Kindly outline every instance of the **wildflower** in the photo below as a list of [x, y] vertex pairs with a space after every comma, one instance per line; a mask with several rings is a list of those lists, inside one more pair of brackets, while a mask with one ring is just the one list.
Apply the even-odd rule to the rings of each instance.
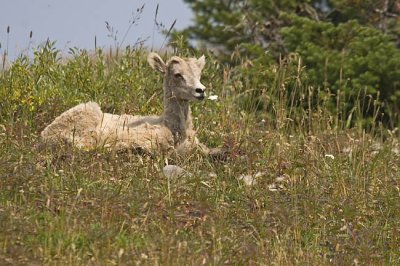
[[280, 175], [275, 178], [275, 182], [279, 182], [277, 183], [281, 182], [284, 182], [286, 178], [285, 175]]
[[213, 172], [211, 172], [207, 175], [211, 178], [217, 178], [217, 174]]
[[218, 95], [211, 95], [207, 98], [210, 100], [214, 101], [218, 100]]
[[325, 157], [332, 159], [332, 160], [336, 158], [331, 154], [325, 154]]
[[269, 185], [268, 186], [269, 191], [276, 192], [274, 191], [278, 191], [278, 186], [274, 183], [273, 183]]
[[249, 186], [256, 185], [257, 181], [256, 182], [255, 176], [249, 175], [240, 175], [238, 179], [243, 181], [245, 185]]

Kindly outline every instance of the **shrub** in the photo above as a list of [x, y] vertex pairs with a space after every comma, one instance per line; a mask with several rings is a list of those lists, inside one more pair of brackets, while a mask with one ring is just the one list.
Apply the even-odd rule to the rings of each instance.
[[[399, 112], [400, 98], [400, 51], [391, 40], [390, 36], [386, 35], [375, 29], [363, 26], [355, 21], [351, 21], [335, 25], [331, 23], [317, 22], [310, 19], [291, 16], [292, 25], [282, 30], [285, 44], [288, 50], [299, 53], [303, 59], [306, 66], [310, 82], [324, 88], [328, 88], [336, 93], [343, 90], [352, 100], [348, 103], [350, 111], [356, 97], [369, 95], [375, 98], [380, 98], [383, 102], [382, 110], [386, 113], [384, 119], [387, 120]], [[367, 116], [372, 116], [372, 109], [367, 106], [362, 110]]]

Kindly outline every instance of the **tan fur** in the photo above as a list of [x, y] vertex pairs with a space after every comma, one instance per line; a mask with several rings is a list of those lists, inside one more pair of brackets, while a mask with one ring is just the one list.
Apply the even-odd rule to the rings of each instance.
[[148, 61], [152, 68], [164, 74], [164, 113], [160, 116], [148, 116], [116, 115], [102, 112], [98, 104], [94, 102], [80, 104], [68, 110], [55, 119], [52, 123], [45, 128], [41, 134], [43, 141], [50, 143], [69, 143], [79, 148], [90, 149], [101, 146], [110, 149], [127, 149], [138, 148], [150, 153], [159, 152], [166, 153], [175, 152], [182, 155], [190, 152], [194, 149], [198, 149], [204, 153], [208, 153], [209, 149], [198, 141], [193, 127], [189, 101], [204, 98], [204, 86], [200, 82], [201, 72], [205, 63], [204, 57], [183, 59], [176, 56], [169, 59], [166, 64], [157, 53], [149, 53]]

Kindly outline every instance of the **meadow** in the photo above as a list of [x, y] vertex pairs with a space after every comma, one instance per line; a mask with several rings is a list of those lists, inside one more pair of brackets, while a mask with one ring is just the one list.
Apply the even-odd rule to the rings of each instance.
[[[227, 161], [216, 161], [196, 153], [186, 158], [172, 159], [161, 156], [149, 157], [130, 152], [108, 152], [100, 149], [84, 151], [68, 147], [51, 148], [41, 145], [40, 133], [55, 117], [76, 104], [90, 100], [98, 102], [107, 113], [158, 114], [162, 111], [162, 77], [148, 66], [146, 59], [148, 51], [139, 47], [133, 47], [122, 50], [97, 50], [92, 52], [72, 48], [66, 55], [54, 48], [54, 43], [48, 42], [34, 51], [34, 58], [20, 57], [0, 71], [0, 265], [130, 265], [135, 264], [170, 265], [396, 265], [400, 263], [400, 148], [398, 127], [388, 128], [380, 122], [379, 101], [367, 95], [354, 99], [351, 111], [347, 113], [348, 100], [345, 95], [308, 85], [300, 58], [293, 56], [271, 65], [259, 65], [250, 59], [240, 58], [241, 62], [234, 68], [220, 62], [209, 52], [181, 49], [176, 53], [182, 56], [199, 56], [204, 52], [207, 60], [202, 79], [208, 94], [219, 96], [192, 104], [193, 119], [201, 141], [212, 147], [223, 146], [230, 152]], [[176, 178], [164, 177], [162, 170], [166, 163], [176, 164], [192, 174]], [[373, 118], [365, 119], [360, 110], [369, 105]]]

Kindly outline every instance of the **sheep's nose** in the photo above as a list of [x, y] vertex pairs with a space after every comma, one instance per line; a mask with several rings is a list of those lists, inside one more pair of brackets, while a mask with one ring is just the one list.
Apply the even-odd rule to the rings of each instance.
[[202, 94], [204, 94], [205, 89], [200, 88], [196, 88], [195, 91], [196, 92]]
[[205, 88], [196, 88], [195, 91], [197, 95], [194, 96], [199, 100], [203, 100], [205, 97]]

